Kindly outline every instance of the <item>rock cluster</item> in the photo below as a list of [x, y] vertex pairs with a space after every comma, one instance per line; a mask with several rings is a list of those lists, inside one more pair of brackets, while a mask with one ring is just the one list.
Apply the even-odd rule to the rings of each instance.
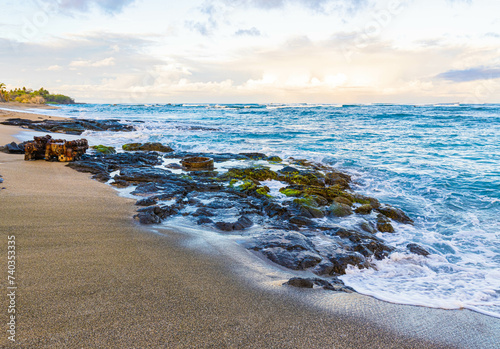
[[[275, 171], [268, 166], [250, 166], [242, 168], [231, 168], [225, 172], [209, 171], [196, 171], [175, 173], [161, 165], [164, 159], [182, 159], [189, 156], [212, 157], [217, 164], [236, 159], [252, 161], [261, 160], [276, 164], [282, 159], [257, 153], [243, 154], [192, 154], [171, 152], [167, 153], [137, 151], [114, 154], [85, 155], [82, 160], [68, 165], [76, 170], [93, 173], [95, 178], [119, 187], [133, 186], [132, 194], [143, 197], [136, 202], [138, 208], [135, 219], [142, 224], [157, 224], [171, 217], [183, 217], [197, 224], [226, 233], [245, 235], [247, 248], [266, 257], [274, 263], [293, 270], [309, 270], [319, 276], [332, 278], [344, 274], [349, 265], [369, 269], [371, 259], [383, 259], [396, 249], [376, 236], [376, 232], [394, 232], [394, 222], [412, 225], [412, 220], [400, 209], [382, 204], [377, 199], [354, 193], [350, 176], [327, 166], [302, 160], [292, 159], [279, 170]], [[266, 186], [267, 181], [280, 181], [279, 197]], [[407, 246], [410, 252], [424, 255], [428, 251], [417, 245], [411, 244]], [[356, 227], [343, 227], [343, 219], [358, 221]], [[332, 289], [341, 287], [320, 285]], [[319, 280], [310, 282], [318, 286]], [[253, 229], [259, 232], [253, 235]]]
[[133, 126], [127, 125], [115, 120], [88, 120], [84, 119], [62, 120], [44, 120], [36, 121], [18, 118], [13, 118], [0, 122], [0, 124], [18, 126], [31, 129], [38, 131], [45, 132], [63, 133], [77, 135], [81, 135], [85, 130], [98, 131], [114, 131], [127, 132], [135, 130]]

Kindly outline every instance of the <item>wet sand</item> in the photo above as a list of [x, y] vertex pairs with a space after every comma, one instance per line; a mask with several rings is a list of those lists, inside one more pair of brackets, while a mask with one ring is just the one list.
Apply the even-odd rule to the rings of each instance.
[[[1, 256], [7, 256], [7, 235], [16, 235], [17, 267], [16, 308], [17, 312], [16, 345], [25, 348], [176, 348], [208, 347], [219, 348], [317, 348], [496, 348], [500, 342], [500, 320], [468, 311], [449, 311], [391, 304], [356, 294], [337, 294], [316, 290], [303, 290], [280, 286], [274, 291], [258, 287], [249, 279], [241, 276], [244, 266], [222, 254], [202, 252], [186, 247], [188, 243], [186, 235], [171, 231], [155, 234], [133, 222], [134, 202], [117, 196], [113, 188], [89, 179], [89, 175], [76, 172], [59, 163], [41, 161], [25, 162], [23, 156], [0, 153], [0, 172], [4, 180], [0, 194], [0, 226], [2, 233]], [[0, 125], [0, 144], [11, 142], [18, 128]], [[6, 325], [8, 300], [4, 295], [0, 320]], [[5, 330], [0, 340], [1, 347], [10, 345]], [[3, 291], [5, 295], [7, 275], [4, 271]]]

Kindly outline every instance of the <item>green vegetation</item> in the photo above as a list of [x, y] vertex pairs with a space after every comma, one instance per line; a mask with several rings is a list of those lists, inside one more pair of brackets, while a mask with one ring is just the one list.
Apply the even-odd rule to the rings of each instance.
[[116, 151], [114, 147], [101, 145], [98, 145], [90, 147], [96, 151], [96, 153], [103, 154], [112, 154], [116, 153]]
[[46, 91], [43, 87], [38, 90], [27, 89], [26, 87], [20, 88], [16, 88], [7, 92], [6, 88], [6, 84], [0, 83], [0, 101], [6, 102], [11, 101], [15, 101], [20, 103], [49, 104], [73, 104], [75, 103], [73, 99], [67, 96], [60, 94], [51, 94], [47, 89]]
[[292, 196], [293, 197], [301, 196], [303, 193], [303, 191], [295, 189], [285, 188], [281, 188], [279, 191], [283, 194], [287, 196], [288, 197]]

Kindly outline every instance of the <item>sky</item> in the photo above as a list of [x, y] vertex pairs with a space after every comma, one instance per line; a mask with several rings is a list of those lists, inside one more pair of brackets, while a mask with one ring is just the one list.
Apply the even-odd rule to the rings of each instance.
[[0, 17], [0, 80], [8, 87], [45, 88], [52, 92], [69, 95], [78, 102], [97, 103], [369, 103], [500, 103], [500, 2], [496, 0], [197, 0], [171, 1], [149, 0], [4, 0]]

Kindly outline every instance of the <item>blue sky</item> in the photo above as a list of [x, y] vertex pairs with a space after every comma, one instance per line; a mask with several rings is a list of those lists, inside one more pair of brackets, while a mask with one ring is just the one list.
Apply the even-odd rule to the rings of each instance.
[[421, 103], [450, 102], [475, 103], [500, 102], [500, 2], [493, 0], [266, 0], [189, 0], [181, 1], [131, 0], [45, 0], [21, 1], [6, 0], [0, 15], [0, 81], [10, 87], [44, 87], [52, 91], [70, 95], [80, 102], [139, 103], [198, 102], [229, 103], [309, 102], [314, 103], [372, 103], [376, 102]]

